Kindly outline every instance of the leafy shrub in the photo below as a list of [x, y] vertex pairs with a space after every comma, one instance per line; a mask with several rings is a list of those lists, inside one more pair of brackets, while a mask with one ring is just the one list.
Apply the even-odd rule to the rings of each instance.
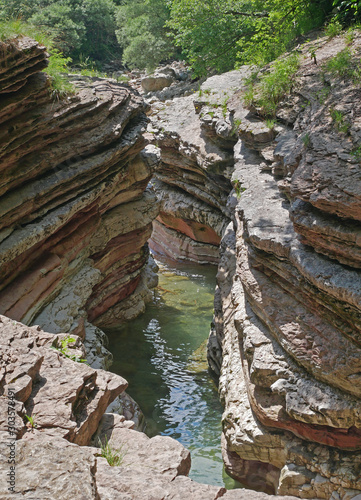
[[322, 25], [327, 15], [332, 9], [332, 3], [327, 0], [321, 0], [317, 2], [313, 0], [240, 0], [236, 2], [229, 0], [210, 0], [203, 2], [196, 0], [171, 0], [171, 18], [168, 25], [174, 33], [175, 43], [182, 48], [183, 53], [191, 64], [197, 76], [205, 74], [211, 70], [222, 72], [230, 70], [236, 65], [248, 63], [264, 64], [275, 59], [287, 49], [291, 49], [293, 42], [298, 36], [307, 32], [311, 29]]
[[329, 38], [332, 38], [340, 34], [342, 30], [342, 25], [338, 20], [334, 19], [326, 26], [325, 32], [326, 34]]
[[146, 68], [150, 70], [154, 69], [159, 63], [175, 55], [175, 49], [168, 36], [165, 24], [169, 17], [169, 10], [168, 3], [163, 0], [124, 0], [117, 11], [116, 20], [117, 27], [116, 34], [119, 43], [123, 50], [123, 61], [132, 68], [136, 67], [142, 69]]
[[336, 18], [339, 21], [344, 25], [347, 25], [359, 21], [361, 18], [361, 0], [333, 0], [333, 7], [335, 7], [337, 11]]
[[66, 55], [76, 61], [79, 59], [80, 54], [99, 60], [105, 60], [122, 54], [117, 41], [115, 33], [116, 26], [115, 21], [116, 3], [112, 0], [0, 0], [0, 16], [4, 19], [21, 19], [50, 33], [58, 49]]
[[299, 67], [299, 56], [296, 54], [292, 54], [286, 58], [277, 60], [272, 64], [268, 73], [263, 74], [257, 83], [251, 84], [245, 95], [247, 105], [253, 104], [258, 107], [263, 115], [274, 117], [276, 113], [277, 105], [287, 93], [289, 93], [294, 83], [294, 76]]

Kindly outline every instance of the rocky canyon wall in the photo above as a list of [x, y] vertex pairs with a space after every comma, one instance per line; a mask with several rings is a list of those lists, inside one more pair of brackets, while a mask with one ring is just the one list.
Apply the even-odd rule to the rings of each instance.
[[[199, 499], [267, 499], [264, 495], [227, 492], [225, 488], [196, 483], [187, 477], [190, 466], [190, 453], [178, 442], [168, 437], [157, 436], [151, 439], [134, 429], [134, 423], [117, 414], [106, 412], [110, 404], [123, 393], [128, 384], [122, 377], [84, 363], [84, 356], [93, 364], [101, 352], [90, 352], [89, 346], [93, 337], [103, 337], [100, 328], [131, 318], [142, 311], [154, 277], [147, 267], [148, 255], [147, 241], [151, 233], [152, 221], [159, 213], [159, 205], [154, 192], [145, 190], [158, 160], [158, 152], [152, 147], [146, 149], [142, 134], [147, 122], [144, 101], [131, 89], [103, 79], [71, 78], [76, 91], [66, 99], [59, 100], [50, 92], [49, 79], [41, 70], [47, 66], [46, 49], [28, 38], [18, 38], [12, 42], [0, 44], [0, 170], [0, 256], [1, 289], [0, 296], [0, 337], [0, 496], [3, 500], [11, 498], [74, 500], [107, 500], [119, 498], [126, 500]], [[42, 325], [54, 333], [48, 333], [39, 326], [27, 326], [23, 323]]]
[[21, 38], [1, 45], [0, 94], [1, 147], [0, 208], [0, 313], [27, 324], [37, 324], [53, 332], [72, 332], [84, 338], [86, 329], [90, 338], [102, 334], [96, 327], [105, 327], [136, 316], [144, 309], [144, 302], [149, 296], [148, 281], [154, 281], [151, 270], [147, 268], [149, 254], [147, 241], [151, 234], [152, 222], [159, 212], [159, 205], [153, 192], [146, 189], [157, 160], [142, 136], [147, 123], [144, 101], [134, 90], [110, 80], [72, 76], [74, 93], [60, 100], [49, 88], [49, 78], [41, 70], [47, 66], [47, 54], [44, 47], [27, 38]]
[[[223, 454], [228, 472], [244, 483], [271, 493], [292, 494], [302, 498], [351, 499], [361, 494], [361, 401], [360, 397], [361, 337], [361, 277], [359, 260], [361, 235], [361, 161], [355, 152], [360, 143], [360, 115], [359, 84], [344, 76], [330, 75], [323, 64], [347, 48], [342, 35], [332, 41], [322, 38], [315, 41], [318, 65], [311, 60], [308, 45], [300, 49], [301, 64], [292, 93], [279, 104], [275, 129], [270, 129], [256, 117], [255, 110], [244, 109], [240, 93], [229, 100], [228, 106], [238, 127], [239, 140], [235, 147], [235, 168], [233, 177], [241, 187], [232, 223], [228, 228], [222, 241], [222, 259], [219, 267], [215, 306], [215, 327], [211, 334], [209, 349], [211, 366], [220, 376], [220, 393], [225, 408], [223, 418]], [[356, 62], [361, 40], [356, 38], [350, 50]], [[335, 122], [334, 109], [347, 126], [341, 130]]]
[[[275, 125], [261, 120], [256, 109], [244, 106], [245, 78], [251, 73], [248, 68], [207, 79], [196, 94], [156, 105], [149, 131], [160, 150], [161, 160], [156, 172], [155, 191], [160, 193], [161, 207], [152, 238], [151, 247], [175, 258], [215, 263], [217, 259], [216, 248], [222, 237], [215, 298], [215, 317], [209, 341], [209, 365], [219, 377], [220, 396], [224, 405], [223, 426], [223, 456], [228, 472], [247, 486], [272, 493], [295, 495], [302, 498], [351, 499], [361, 496], [361, 401], [360, 397], [361, 337], [361, 285], [360, 262], [361, 223], [360, 112], [359, 85], [350, 74], [328, 71], [324, 64], [334, 58], [350, 53], [349, 68], [357, 67], [361, 41], [357, 36], [347, 45], [343, 35], [330, 40], [322, 37], [298, 48], [300, 64], [292, 91], [278, 106]], [[318, 65], [310, 56], [315, 48]]]
[[153, 182], [155, 191], [161, 202], [160, 212], [155, 222], [150, 245], [155, 252], [164, 253], [173, 259], [215, 264], [219, 263], [219, 244], [225, 228], [230, 220], [232, 211], [227, 204], [228, 194], [232, 188], [231, 179], [234, 164], [233, 147], [237, 140], [235, 132], [227, 119], [226, 101], [239, 86], [243, 76], [248, 70], [237, 71], [213, 77], [204, 82], [197, 93], [184, 97], [175, 98], [171, 101], [152, 103], [151, 123], [148, 129], [147, 137], [160, 149], [160, 159]]
[[[323, 38], [314, 41], [318, 64], [310, 57], [310, 47], [299, 48], [301, 64], [292, 93], [278, 106], [276, 126], [269, 128], [253, 110], [243, 106], [244, 79], [251, 73], [249, 67], [207, 79], [196, 94], [153, 105], [147, 134], [144, 102], [134, 90], [107, 80], [72, 77], [76, 92], [63, 101], [49, 94], [49, 79], [41, 71], [48, 64], [45, 49], [26, 37], [1, 46], [0, 59], [1, 174], [0, 179], [0, 258], [1, 366], [1, 414], [5, 416], [10, 394], [15, 394], [18, 486], [22, 498], [101, 498], [158, 499], [268, 498], [264, 495], [200, 485], [185, 477], [191, 464], [185, 448], [168, 438], [147, 438], [122, 417], [105, 412], [107, 407], [127, 386], [125, 379], [74, 361], [86, 355], [80, 338], [102, 337], [101, 328], [135, 316], [143, 309], [152, 275], [147, 269], [148, 253], [147, 243], [155, 217], [151, 248], [174, 258], [205, 263], [218, 263], [215, 315], [209, 342], [209, 363], [218, 377], [223, 405], [223, 456], [228, 472], [247, 486], [268, 492], [307, 498], [356, 500], [361, 493], [361, 296], [361, 176], [359, 147], [361, 136], [359, 87], [344, 75], [338, 78], [323, 71], [323, 63], [346, 48], [342, 35], [330, 41]], [[111, 468], [100, 454], [98, 438], [106, 435], [114, 447], [126, 447], [123, 466]], [[8, 423], [1, 420], [3, 478], [6, 472]], [[60, 348], [64, 333], [70, 331], [76, 340], [64, 357]], [[361, 40], [356, 36], [350, 49], [356, 66]], [[50, 474], [41, 464], [57, 462]], [[153, 190], [145, 189], [154, 171]], [[1, 482], [1, 494], [6, 498], [7, 484]], [[40, 325], [53, 334], [21, 323]], [[334, 116], [342, 116], [342, 128]], [[24, 415], [33, 415], [33, 425]], [[146, 139], [154, 144], [146, 148]]]

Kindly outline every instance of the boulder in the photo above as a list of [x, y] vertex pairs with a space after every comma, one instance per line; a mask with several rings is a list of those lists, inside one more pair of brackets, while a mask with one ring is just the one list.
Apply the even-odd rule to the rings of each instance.
[[141, 86], [145, 92], [151, 92], [158, 91], [170, 86], [175, 80], [175, 76], [174, 71], [166, 71], [166, 72], [158, 74], [147, 76], [141, 79]]

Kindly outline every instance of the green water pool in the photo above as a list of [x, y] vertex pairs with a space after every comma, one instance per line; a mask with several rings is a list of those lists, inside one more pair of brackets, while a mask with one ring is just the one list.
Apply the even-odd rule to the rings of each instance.
[[222, 408], [218, 398], [217, 388], [207, 369], [207, 364], [202, 360], [212, 318], [215, 283], [216, 266], [208, 266], [177, 264], [165, 261], [157, 262], [159, 266], [159, 287], [153, 291], [153, 301], [148, 305], [145, 313], [135, 320], [118, 328], [106, 332], [109, 339], [109, 349], [115, 358], [111, 370], [127, 379], [129, 383], [127, 391], [139, 404], [146, 418], [147, 425], [146, 433], [151, 437], [157, 434], [170, 436], [180, 442], [191, 451], [192, 459], [191, 478], [199, 482], [224, 486], [229, 489], [239, 486], [224, 473], [220, 449], [221, 423]]

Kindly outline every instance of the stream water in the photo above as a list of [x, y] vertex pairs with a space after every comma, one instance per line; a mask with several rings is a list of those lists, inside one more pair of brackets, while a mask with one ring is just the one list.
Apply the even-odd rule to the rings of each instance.
[[184, 264], [157, 261], [159, 269], [159, 287], [153, 291], [153, 301], [148, 305], [145, 313], [130, 323], [106, 332], [109, 339], [109, 349], [115, 358], [111, 370], [125, 377], [129, 383], [128, 392], [139, 404], [146, 418], [147, 427], [145, 432], [151, 437], [157, 434], [169, 436], [179, 441], [191, 451], [192, 459], [191, 478], [199, 482], [224, 486], [229, 489], [239, 486], [223, 470], [220, 441], [222, 408], [218, 398], [217, 388], [208, 371], [205, 359], [205, 344], [212, 320], [216, 267]]

